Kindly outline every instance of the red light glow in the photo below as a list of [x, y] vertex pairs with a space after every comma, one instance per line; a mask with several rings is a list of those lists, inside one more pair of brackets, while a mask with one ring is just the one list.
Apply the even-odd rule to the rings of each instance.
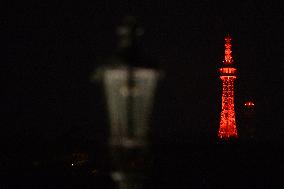
[[231, 46], [232, 46], [231, 43], [231, 38], [230, 36], [226, 36], [225, 39], [225, 64], [232, 64], [233, 62], [232, 56], [231, 53], [232, 53]]
[[[232, 137], [237, 138], [238, 137], [237, 133], [235, 117], [234, 102], [234, 81], [236, 78], [236, 68], [230, 67], [224, 67], [220, 68], [220, 77], [222, 81], [222, 105], [221, 116], [220, 125], [219, 129], [218, 136], [220, 139], [224, 139], [226, 140]], [[231, 39], [228, 35], [225, 39], [225, 57], [224, 66], [225, 66], [232, 63], [233, 62], [231, 54], [232, 53], [231, 48]]]
[[247, 102], [246, 101], [244, 105], [248, 107], [250, 107], [254, 106], [254, 103], [250, 101]]
[[235, 75], [236, 73], [236, 68], [228, 67], [224, 67], [226, 68], [220, 68], [220, 73], [223, 74], [231, 74]]

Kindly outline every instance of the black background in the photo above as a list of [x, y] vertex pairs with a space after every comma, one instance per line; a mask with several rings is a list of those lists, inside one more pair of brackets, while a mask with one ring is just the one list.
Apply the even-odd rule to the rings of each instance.
[[11, 4], [3, 12], [1, 22], [2, 43], [1, 47], [2, 55], [1, 65], [5, 79], [1, 108], [2, 120], [0, 133], [3, 145], [13, 152], [15, 145], [21, 149], [29, 149], [23, 153], [37, 154], [51, 143], [61, 150], [81, 146], [91, 140], [98, 149], [105, 143], [107, 128], [106, 113], [100, 84], [91, 82], [90, 78], [93, 71], [101, 65], [101, 59], [110, 55], [115, 49], [117, 39], [115, 33], [115, 29], [125, 15], [135, 15], [145, 30], [141, 45], [146, 55], [157, 58], [159, 67], [166, 73], [162, 88], [158, 91], [154, 117], [155, 134], [157, 141], [173, 143], [197, 143], [217, 138], [217, 134], [221, 104], [221, 82], [218, 75], [218, 69], [221, 65], [224, 55], [224, 37], [228, 32], [232, 37], [234, 63], [238, 70], [238, 77], [236, 81], [235, 98], [237, 122], [240, 122], [244, 102], [251, 99], [255, 104], [258, 139], [267, 142], [282, 143], [283, 139], [283, 89], [283, 8], [275, 2], [247, 1], [220, 3], [197, 1], [180, 1], [173, 3], [161, 1], [156, 2], [108, 1], [87, 3], [83, 2], [75, 3], [66, 1], [55, 3], [29, 3]]
[[[184, 130], [192, 128], [202, 135], [218, 128], [220, 106], [221, 84], [218, 74], [218, 68], [222, 63], [224, 51], [224, 35], [230, 33], [233, 39], [233, 56], [238, 72], [238, 79], [236, 83], [236, 109], [242, 109], [244, 101], [252, 99], [255, 103], [261, 128], [267, 137], [271, 139], [278, 138], [283, 129], [281, 123], [282, 117], [281, 100], [282, 92], [281, 87], [283, 82], [282, 49], [283, 16], [281, 7], [274, 3], [256, 3], [249, 1], [232, 4], [198, 3], [183, 2], [171, 4], [162, 2], [154, 3], [111, 2], [107, 1], [103, 3], [57, 3], [13, 4], [14, 12], [8, 12], [8, 17], [2, 17], [3, 32], [5, 32], [2, 52], [6, 52], [2, 64], [13, 71], [6, 81], [8, 89], [2, 105], [4, 113], [20, 113], [21, 120], [19, 125], [10, 126], [5, 134], [15, 134], [23, 131], [54, 138], [61, 133], [71, 132], [75, 134], [99, 127], [103, 112], [100, 92], [98, 85], [90, 83], [90, 75], [101, 63], [100, 59], [109, 55], [115, 50], [116, 42], [115, 29], [125, 15], [135, 15], [146, 30], [141, 45], [145, 51], [145, 55], [155, 57], [159, 62], [159, 67], [165, 71], [168, 91], [163, 91], [160, 97], [170, 97], [171, 101], [165, 102], [164, 106], [175, 107], [180, 114], [173, 121], [179, 129], [179, 119], [183, 119]], [[171, 115], [176, 113], [166, 108], [164, 113]], [[21, 80], [14, 83], [15, 78]], [[19, 120], [14, 118], [11, 122]]]

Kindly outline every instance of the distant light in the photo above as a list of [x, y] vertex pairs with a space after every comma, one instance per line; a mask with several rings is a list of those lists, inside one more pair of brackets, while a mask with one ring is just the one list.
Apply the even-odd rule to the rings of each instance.
[[72, 166], [74, 166], [73, 162], [71, 165]]
[[248, 101], [244, 103], [244, 106], [251, 107], [255, 105], [252, 101]]

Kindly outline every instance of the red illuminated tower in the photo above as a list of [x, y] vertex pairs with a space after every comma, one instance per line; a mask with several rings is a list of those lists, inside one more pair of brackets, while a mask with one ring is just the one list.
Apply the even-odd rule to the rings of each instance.
[[231, 37], [226, 35], [225, 40], [225, 55], [222, 67], [220, 69], [220, 77], [222, 81], [222, 105], [221, 116], [220, 125], [219, 129], [218, 136], [220, 139], [224, 139], [226, 140], [232, 138], [236, 138], [238, 137], [237, 133], [235, 116], [234, 103], [234, 81], [236, 78], [236, 69], [233, 64], [231, 45]]

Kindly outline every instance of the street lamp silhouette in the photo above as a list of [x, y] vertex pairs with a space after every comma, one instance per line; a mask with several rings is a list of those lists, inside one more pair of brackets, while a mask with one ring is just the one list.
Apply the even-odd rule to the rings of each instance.
[[126, 17], [117, 29], [117, 33], [119, 40], [116, 52], [107, 60], [108, 64], [98, 69], [95, 75], [96, 79], [102, 82], [104, 89], [105, 98], [108, 112], [110, 129], [108, 142], [110, 151], [110, 158], [112, 163], [111, 170], [111, 177], [117, 184], [120, 189], [129, 189], [144, 188], [144, 184], [143, 179], [147, 177], [146, 164], [150, 142], [149, 135], [151, 130], [150, 125], [150, 121], [154, 98], [159, 79], [161, 78], [161, 72], [151, 65], [151, 60], [146, 58], [145, 56], [141, 56], [137, 42], [139, 38], [144, 32], [142, 28], [138, 26], [136, 19], [133, 17]]

